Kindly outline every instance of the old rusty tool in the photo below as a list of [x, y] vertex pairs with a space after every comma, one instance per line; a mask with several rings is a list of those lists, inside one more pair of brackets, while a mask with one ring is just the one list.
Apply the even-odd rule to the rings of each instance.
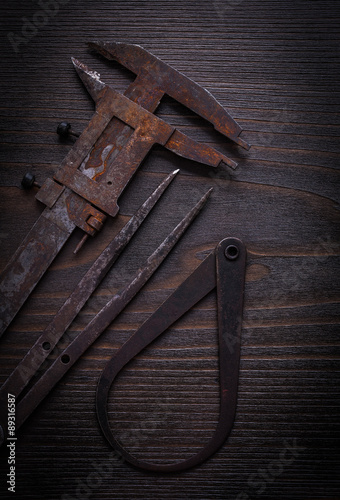
[[[219, 243], [216, 248], [198, 267], [127, 341], [110, 360], [107, 364], [99, 380], [96, 399], [97, 416], [104, 435], [109, 442], [125, 460], [137, 467], [149, 470], [163, 472], [179, 472], [200, 464], [212, 455], [224, 442], [231, 430], [234, 421], [236, 409], [241, 338], [241, 328], [246, 257], [246, 248], [240, 240], [235, 238], [226, 238]], [[139, 353], [215, 287], [217, 288], [217, 299], [219, 334], [220, 415], [216, 430], [210, 440], [201, 451], [185, 461], [168, 464], [157, 464], [137, 458], [127, 451], [114, 435], [109, 424], [107, 409], [109, 390], [115, 378], [122, 369]]]
[[[124, 287], [115, 295], [108, 302], [91, 321], [59, 355], [47, 370], [27, 391], [17, 403], [16, 410], [16, 429], [18, 429], [63, 376], [111, 323], [139, 291], [153, 274], [204, 206], [212, 190], [211, 188], [178, 224], [140, 268], [132, 281]], [[99, 270], [98, 266], [94, 266], [91, 272], [87, 273], [87, 283], [92, 281], [96, 282], [100, 273], [107, 267], [105, 263], [103, 269]], [[66, 327], [72, 314], [68, 314], [66, 322], [62, 316], [53, 320], [52, 328], [60, 323]], [[5, 441], [6, 436], [6, 416], [1, 415], [0, 433]], [[11, 385], [19, 396], [24, 386], [21, 382], [14, 382], [12, 377]], [[78, 311], [78, 303], [72, 303], [71, 308], [75, 315]], [[5, 383], [3, 394], [6, 398], [10, 386]], [[74, 293], [82, 294], [81, 289]]]
[[210, 93], [139, 46], [117, 43], [92, 42], [89, 46], [109, 58], [117, 60], [138, 75], [123, 96], [100, 80], [100, 75], [75, 59], [71, 59], [76, 70], [96, 104], [96, 110], [91, 120], [63, 161], [52, 179], [47, 179], [35, 197], [47, 206], [4, 270], [0, 282], [0, 334], [3, 333], [76, 227], [86, 231], [82, 244], [88, 235], [94, 236], [102, 227], [107, 215], [114, 217], [119, 209], [117, 200], [140, 164], [155, 143], [161, 144], [178, 155], [215, 167], [222, 161], [234, 168], [236, 164], [224, 155], [205, 144], [197, 143], [153, 114], [163, 94], [167, 93], [211, 122], [216, 129], [244, 148], [250, 147], [239, 136], [241, 129]]
[[95, 261], [77, 285], [71, 294], [22, 360], [17, 366], [2, 386], [0, 390], [0, 404], [6, 402], [8, 392], [17, 398], [32, 378], [39, 371], [41, 366], [57, 344], [67, 329], [109, 271], [140, 226], [167, 188], [179, 171], [175, 170], [165, 178], [113, 239]]

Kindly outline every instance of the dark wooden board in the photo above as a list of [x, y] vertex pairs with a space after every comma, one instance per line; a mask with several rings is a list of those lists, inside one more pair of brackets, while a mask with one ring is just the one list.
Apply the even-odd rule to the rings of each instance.
[[[117, 64], [104, 61], [87, 51], [86, 41], [96, 39], [138, 43], [212, 92], [244, 129], [242, 137], [253, 145], [248, 153], [235, 146], [214, 131], [211, 125], [166, 96], [156, 113], [198, 141], [207, 142], [239, 162], [237, 171], [213, 171], [155, 147], [120, 200], [121, 214], [75, 257], [72, 252], [82, 233], [75, 232], [0, 341], [0, 384], [5, 380], [43, 330], [94, 259], [169, 171], [180, 167], [181, 172], [100, 287], [70, 327], [68, 337], [75, 336], [119, 288], [129, 280], [148, 255], [211, 185], [215, 190], [206, 208], [148, 284], [57, 386], [17, 434], [16, 496], [22, 500], [121, 499], [231, 499], [334, 500], [340, 498], [339, 464], [339, 247], [339, 1], [221, 0], [185, 0], [43, 1], [39, 4], [17, 0], [3, 5], [1, 29], [2, 65], [0, 107], [1, 134], [0, 177], [0, 271], [43, 209], [32, 193], [20, 189], [21, 176], [30, 169], [41, 183], [50, 176], [73, 144], [60, 142], [55, 132], [56, 124], [65, 119], [81, 132], [95, 109], [73, 68], [69, 57], [75, 56], [102, 74], [102, 79], [122, 92], [134, 76]], [[202, 466], [180, 474], [154, 474], [136, 470], [118, 458], [101, 435], [95, 415], [95, 393], [97, 380], [108, 359], [222, 238], [230, 235], [244, 239], [248, 252], [238, 405], [233, 431], [222, 449]], [[139, 457], [162, 462], [180, 460], [193, 454], [211, 437], [219, 415], [216, 298], [213, 292], [127, 366], [110, 392], [110, 422], [123, 442]], [[1, 448], [1, 498], [13, 498], [6, 485], [8, 450]], [[28, 38], [17, 46], [12, 41], [25, 34]], [[42, 23], [34, 32], [27, 22]], [[41, 16], [42, 4], [49, 13]]]

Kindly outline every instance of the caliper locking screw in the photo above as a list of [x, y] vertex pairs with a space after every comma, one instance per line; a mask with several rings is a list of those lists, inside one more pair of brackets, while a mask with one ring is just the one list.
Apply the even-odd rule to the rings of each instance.
[[41, 187], [35, 180], [35, 175], [32, 174], [28, 172], [28, 173], [25, 174], [21, 182], [22, 187], [25, 189], [29, 189], [33, 187], [34, 186], [39, 188]]
[[78, 137], [81, 135], [71, 130], [71, 124], [67, 122], [60, 122], [57, 127], [57, 134], [62, 138], [66, 138], [71, 135], [72, 136]]
[[[101, 230], [103, 226], [103, 222], [91, 215], [87, 221], [88, 225], [97, 232]], [[76, 255], [88, 239], [90, 234], [86, 233], [85, 233], [73, 252]]]

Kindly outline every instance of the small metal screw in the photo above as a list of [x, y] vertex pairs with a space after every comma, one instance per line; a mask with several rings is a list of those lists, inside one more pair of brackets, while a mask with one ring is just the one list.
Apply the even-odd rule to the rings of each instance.
[[73, 253], [76, 255], [83, 246], [88, 239], [89, 238], [89, 234], [85, 233], [80, 241], [77, 245]]
[[62, 138], [66, 138], [71, 135], [72, 136], [78, 137], [81, 135], [71, 130], [71, 124], [67, 122], [62, 122], [58, 124], [57, 129], [57, 134]]
[[25, 189], [30, 189], [34, 186], [39, 188], [41, 187], [35, 180], [35, 175], [32, 174], [28, 172], [28, 173], [25, 174], [21, 182], [22, 187]]
[[232, 260], [236, 260], [239, 255], [239, 250], [237, 246], [235, 245], [228, 245], [225, 250], [225, 252], [224, 252], [227, 259]]

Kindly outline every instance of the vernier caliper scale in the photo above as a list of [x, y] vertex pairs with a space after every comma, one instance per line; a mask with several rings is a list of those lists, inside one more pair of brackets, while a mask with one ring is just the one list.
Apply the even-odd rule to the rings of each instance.
[[159, 144], [179, 155], [214, 167], [223, 162], [233, 168], [237, 164], [206, 144], [198, 143], [153, 114], [164, 94], [169, 95], [212, 123], [217, 130], [245, 149], [250, 147], [239, 136], [242, 130], [210, 93], [139, 46], [130, 44], [93, 42], [89, 46], [109, 59], [115, 59], [138, 76], [122, 95], [100, 80], [100, 75], [75, 59], [72, 60], [76, 70], [96, 104], [96, 110], [90, 122], [60, 165], [52, 179], [47, 179], [35, 197], [47, 206], [3, 272], [0, 283], [0, 334], [3, 333], [76, 227], [80, 228], [93, 237], [102, 227], [107, 216], [115, 216], [119, 209], [117, 200], [140, 164], [155, 143]]

